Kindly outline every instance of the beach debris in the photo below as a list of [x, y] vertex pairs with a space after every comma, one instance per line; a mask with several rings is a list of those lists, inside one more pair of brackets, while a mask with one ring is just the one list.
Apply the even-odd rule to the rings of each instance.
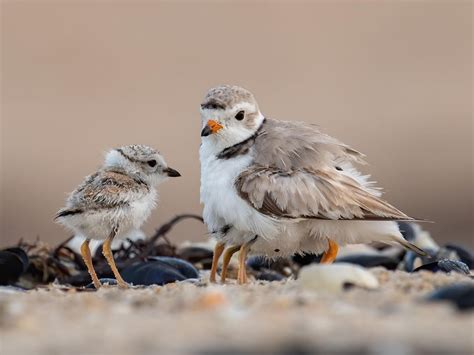
[[373, 274], [362, 267], [356, 265], [343, 263], [336, 264], [314, 264], [303, 267], [300, 271], [298, 281], [303, 288], [315, 291], [322, 292], [336, 293], [341, 292], [352, 286], [367, 289], [376, 289], [379, 287], [379, 283], [377, 279]]
[[430, 270], [434, 272], [441, 271], [448, 272], [455, 271], [463, 273], [474, 267], [474, 253], [463, 247], [456, 244], [448, 244], [444, 246], [437, 244], [428, 232], [421, 229], [420, 225], [416, 223], [398, 222], [400, 230], [406, 239], [419, 246], [429, 254], [425, 256], [420, 256], [411, 251], [406, 252], [398, 268], [405, 271], [412, 272], [420, 270]]
[[[167, 235], [176, 224], [188, 219], [196, 220], [202, 223], [202, 218], [196, 215], [184, 214], [175, 217], [158, 228], [152, 236], [144, 239], [144, 235], [139, 229], [130, 234], [130, 239], [119, 241], [112, 249], [117, 266], [121, 272], [127, 269], [128, 277], [127, 281], [136, 285], [159, 284], [187, 280], [191, 282], [201, 277], [199, 271], [210, 269], [212, 263], [213, 243], [210, 239], [204, 242], [185, 242], [178, 246], [168, 239]], [[30, 289], [53, 282], [67, 288], [83, 288], [90, 284], [90, 277], [78, 249], [83, 241], [79, 235], [67, 239], [55, 247], [38, 240], [31, 242], [20, 241], [16, 247], [0, 251], [0, 283], [11, 285], [25, 289]], [[341, 248], [334, 265], [345, 265], [350, 264], [367, 268], [383, 267], [389, 270], [405, 270], [410, 272], [424, 270], [439, 272], [469, 274], [474, 262], [474, 257], [471, 251], [456, 244], [449, 244], [443, 247], [434, 242], [429, 234], [413, 223], [400, 223], [406, 238], [424, 246], [431, 254], [427, 257], [420, 257], [414, 253], [395, 246], [370, 245], [352, 245]], [[271, 259], [259, 256], [251, 256], [247, 261], [248, 272], [257, 281], [280, 281], [291, 277], [297, 278], [299, 272], [309, 265], [318, 265], [322, 255], [304, 254], [286, 258]], [[98, 241], [94, 252], [93, 262], [99, 278], [112, 285], [113, 275], [103, 255]], [[230, 261], [228, 277], [232, 278], [236, 272], [235, 263]], [[352, 271], [346, 275], [356, 275], [358, 271]], [[19, 248], [19, 254], [11, 253]]]
[[425, 269], [429, 269], [432, 268], [432, 264], [442, 261], [449, 260], [455, 262], [459, 262], [464, 265], [466, 265], [467, 269], [471, 268], [466, 264], [471, 263], [468, 254], [463, 254], [464, 259], [468, 262], [461, 261], [462, 258], [457, 250], [450, 248], [445, 247], [441, 247], [436, 250], [428, 250], [428, 256], [420, 256], [411, 251], [407, 251], [403, 259], [398, 268], [404, 270], [408, 272], [413, 272], [417, 269], [419, 269], [426, 265]]
[[[29, 261], [28, 267], [21, 275], [16, 285], [23, 288], [30, 289], [55, 282], [62, 285], [68, 285], [74, 287], [86, 287], [90, 282], [90, 278], [81, 256], [75, 248], [78, 238], [70, 237], [55, 247], [49, 245], [39, 240], [32, 242], [20, 241], [17, 247], [23, 249], [27, 254]], [[117, 267], [121, 270], [133, 265], [148, 262], [150, 256], [165, 256], [176, 257], [176, 246], [170, 242], [166, 236], [177, 223], [187, 219], [193, 219], [202, 222], [202, 218], [198, 215], [184, 214], [175, 217], [157, 229], [155, 233], [148, 239], [130, 239], [113, 247], [113, 252]], [[93, 259], [94, 265], [99, 278], [109, 278], [113, 277], [105, 259], [98, 246]]]
[[0, 285], [6, 286], [7, 285], [14, 285], [19, 279], [22, 274], [27, 270], [29, 263], [29, 259], [27, 253], [22, 248], [18, 247], [8, 248], [0, 250]]
[[437, 261], [425, 264], [414, 269], [413, 272], [417, 272], [421, 270], [425, 270], [433, 272], [444, 272], [446, 273], [455, 272], [468, 275], [470, 274], [470, 270], [468, 266], [464, 263], [456, 260], [443, 259]]
[[428, 295], [425, 299], [431, 302], [447, 301], [453, 304], [460, 310], [470, 310], [474, 309], [474, 282], [467, 282], [465, 283], [459, 283], [446, 286], [434, 291]]

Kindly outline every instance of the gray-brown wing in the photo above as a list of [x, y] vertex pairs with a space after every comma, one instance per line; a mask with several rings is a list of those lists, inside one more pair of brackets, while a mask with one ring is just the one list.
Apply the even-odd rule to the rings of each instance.
[[411, 220], [411, 218], [378, 197], [371, 193], [370, 189], [363, 186], [356, 180], [334, 169], [322, 169], [316, 170], [302, 169], [284, 170], [277, 168], [271, 168], [254, 165], [240, 174], [236, 181], [235, 186], [240, 196], [254, 208], [264, 214], [276, 218], [312, 218], [336, 220], [340, 219], [351, 220]]
[[319, 131], [318, 126], [300, 122], [289, 122], [270, 119], [267, 119], [254, 143], [254, 163], [257, 165], [274, 167], [286, 170], [304, 168], [318, 169], [330, 166], [334, 166], [335, 162], [360, 163], [364, 163], [364, 155], [334, 138]]
[[109, 209], [126, 205], [133, 201], [141, 198], [150, 191], [147, 184], [139, 179], [130, 176], [121, 171], [107, 170], [109, 171], [100, 171], [87, 177], [83, 183], [69, 196], [67, 203], [67, 207], [58, 212], [57, 217], [59, 217], [81, 213], [87, 210]]

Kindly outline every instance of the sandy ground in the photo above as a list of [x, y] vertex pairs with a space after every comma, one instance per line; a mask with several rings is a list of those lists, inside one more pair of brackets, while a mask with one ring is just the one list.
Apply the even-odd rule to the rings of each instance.
[[247, 286], [182, 283], [158, 287], [123, 290], [111, 287], [92, 292], [65, 291], [57, 287], [26, 292], [0, 291], [0, 314], [1, 354], [118, 354], [152, 354], [160, 352], [168, 354], [274, 353], [283, 354], [329, 353], [340, 352], [356, 354], [407, 354], [428, 353], [471, 354], [474, 350], [474, 312], [460, 312], [445, 303], [427, 303], [420, 300], [428, 293], [444, 285], [468, 280], [465, 276], [423, 272], [413, 274], [393, 272], [378, 268], [372, 270], [381, 283], [379, 290], [352, 289], [341, 294], [327, 294], [304, 289], [297, 281], [271, 282], [253, 282]]

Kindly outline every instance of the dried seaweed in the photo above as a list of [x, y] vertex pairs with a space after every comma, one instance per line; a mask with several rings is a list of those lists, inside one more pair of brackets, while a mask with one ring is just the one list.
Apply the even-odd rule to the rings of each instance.
[[[28, 267], [16, 285], [29, 289], [54, 282], [65, 285], [84, 286], [90, 283], [90, 277], [81, 256], [67, 246], [72, 236], [53, 248], [39, 239], [33, 242], [20, 241], [17, 245], [28, 253], [30, 262]], [[158, 228], [152, 236], [144, 240], [129, 240], [113, 251], [114, 257], [118, 268], [122, 269], [135, 263], [146, 260], [153, 256], [169, 256], [176, 257], [177, 248], [166, 236], [175, 225], [187, 219], [193, 219], [203, 222], [202, 217], [191, 214], [183, 214], [175, 217]], [[99, 247], [93, 258], [94, 266], [99, 278], [112, 278], [113, 275]]]

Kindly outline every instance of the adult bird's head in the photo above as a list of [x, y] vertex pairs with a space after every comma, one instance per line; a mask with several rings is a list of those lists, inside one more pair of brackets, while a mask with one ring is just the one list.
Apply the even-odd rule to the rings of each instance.
[[263, 122], [264, 118], [259, 110], [258, 105], [252, 93], [245, 89], [237, 86], [224, 85], [212, 88], [208, 91], [201, 105], [200, 111], [201, 115], [202, 127], [201, 134], [203, 141], [210, 140], [215, 144], [223, 148], [231, 146], [244, 140], [252, 136], [259, 128]]

